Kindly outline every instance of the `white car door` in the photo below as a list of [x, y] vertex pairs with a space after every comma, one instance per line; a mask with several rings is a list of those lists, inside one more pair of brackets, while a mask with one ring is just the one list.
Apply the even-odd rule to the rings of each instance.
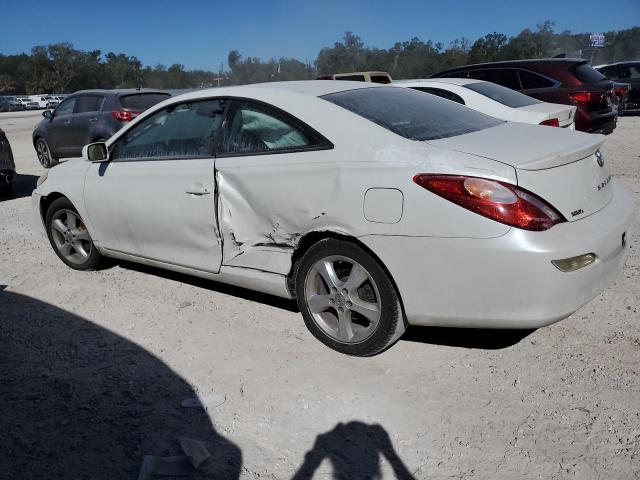
[[[337, 190], [340, 184], [335, 159], [331, 154], [332, 143], [296, 119], [273, 107], [257, 102], [237, 99], [231, 101], [217, 150], [216, 167], [218, 195], [218, 218], [224, 245], [223, 265], [253, 268], [283, 274], [288, 273], [292, 248], [297, 238], [314, 220], [325, 216], [329, 207], [339, 200]], [[353, 208], [359, 213], [362, 209], [362, 204], [354, 204]]]
[[221, 264], [221, 242], [217, 227], [215, 205], [214, 151], [215, 137], [221, 122], [224, 100], [210, 99], [175, 104], [161, 110], [142, 121], [124, 134], [110, 147], [110, 162], [92, 164], [85, 177], [85, 203], [97, 240], [101, 246], [113, 251], [209, 272], [218, 272]]

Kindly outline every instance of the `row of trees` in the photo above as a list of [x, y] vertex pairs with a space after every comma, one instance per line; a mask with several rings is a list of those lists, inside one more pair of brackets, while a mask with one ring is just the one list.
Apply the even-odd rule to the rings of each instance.
[[456, 39], [446, 47], [441, 43], [413, 38], [407, 41], [397, 43], [388, 49], [369, 47], [355, 34], [349, 32], [331, 47], [322, 48], [314, 62], [287, 58], [271, 59], [266, 61], [253, 57], [242, 58], [241, 53], [233, 49], [227, 57], [228, 69], [217, 72], [198, 70], [187, 70], [180, 64], [170, 65], [143, 66], [138, 58], [121, 53], [77, 50], [69, 43], [33, 47], [30, 55], [0, 55], [0, 94], [55, 92], [69, 92], [82, 89], [142, 87], [177, 89], [286, 80], [312, 79], [321, 74], [369, 70], [381, 70], [389, 72], [394, 78], [420, 78], [457, 65], [499, 60], [550, 57], [561, 54], [591, 58], [594, 63], [601, 63], [640, 58], [640, 27], [605, 33], [605, 48], [589, 49], [589, 33], [574, 34], [569, 31], [554, 33], [552, 22], [546, 21], [533, 30], [527, 29], [512, 37], [494, 32], [472, 42], [465, 38]]

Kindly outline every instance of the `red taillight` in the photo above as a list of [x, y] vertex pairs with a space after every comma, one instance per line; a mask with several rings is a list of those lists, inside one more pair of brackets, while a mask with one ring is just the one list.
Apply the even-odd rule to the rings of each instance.
[[562, 215], [545, 201], [534, 194], [514, 185], [503, 182], [481, 178], [464, 176], [435, 174], [416, 174], [413, 179], [415, 183], [432, 192], [462, 207], [501, 223], [526, 230], [539, 231], [547, 230], [556, 224], [566, 221]]
[[552, 118], [550, 119], [545, 120], [541, 122], [540, 121], [540, 125], [552, 126], [553, 127], [558, 127], [560, 126], [559, 119], [557, 118]]
[[595, 104], [603, 102], [604, 98], [604, 94], [601, 92], [573, 92], [569, 93], [569, 97], [574, 101], [578, 103]]
[[141, 114], [139, 113], [141, 112], [121, 111], [111, 111], [112, 115], [115, 120], [125, 122], [130, 121], [134, 118]]
[[626, 94], [630, 89], [630, 86], [625, 86], [623, 87], [616, 87], [615, 89], [615, 93], [620, 96], [622, 96]]

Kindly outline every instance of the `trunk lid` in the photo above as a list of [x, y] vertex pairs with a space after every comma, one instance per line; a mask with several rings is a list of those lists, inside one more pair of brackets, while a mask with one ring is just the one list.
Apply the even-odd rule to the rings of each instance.
[[515, 168], [518, 180], [518, 185], [536, 194], [548, 202], [562, 213], [568, 221], [578, 220], [596, 212], [608, 204], [612, 197], [611, 178], [606, 163], [599, 151], [604, 139], [603, 135], [594, 135], [571, 131], [565, 129], [513, 123], [507, 123], [500, 126], [465, 135], [432, 141], [428, 142], [434, 146], [489, 158], [510, 165]]
[[560, 127], [568, 126], [573, 123], [576, 107], [566, 105], [543, 102], [517, 108], [518, 110], [535, 113], [541, 115], [540, 121], [555, 118], [559, 119]]

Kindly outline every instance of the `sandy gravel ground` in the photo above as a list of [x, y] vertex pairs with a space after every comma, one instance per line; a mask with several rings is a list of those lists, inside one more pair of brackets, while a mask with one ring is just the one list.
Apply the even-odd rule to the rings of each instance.
[[[203, 441], [212, 456], [193, 478], [354, 479], [387, 478], [448, 479], [640, 479], [640, 261], [637, 226], [629, 237], [631, 256], [622, 274], [605, 292], [565, 321], [539, 331], [522, 333], [416, 328], [388, 352], [370, 359], [347, 358], [324, 347], [308, 333], [294, 305], [275, 298], [163, 271], [123, 264], [91, 274], [71, 271], [58, 260], [32, 218], [29, 195], [40, 171], [30, 141], [31, 130], [39, 118], [37, 113], [0, 114], [0, 122], [14, 149], [19, 176], [15, 197], [0, 202], [0, 405], [0, 479], [136, 479], [145, 455], [181, 455], [177, 437], [184, 436]], [[625, 117], [607, 141], [604, 151], [612, 173], [640, 198], [640, 117]], [[208, 409], [181, 408], [182, 401], [198, 395]]]

